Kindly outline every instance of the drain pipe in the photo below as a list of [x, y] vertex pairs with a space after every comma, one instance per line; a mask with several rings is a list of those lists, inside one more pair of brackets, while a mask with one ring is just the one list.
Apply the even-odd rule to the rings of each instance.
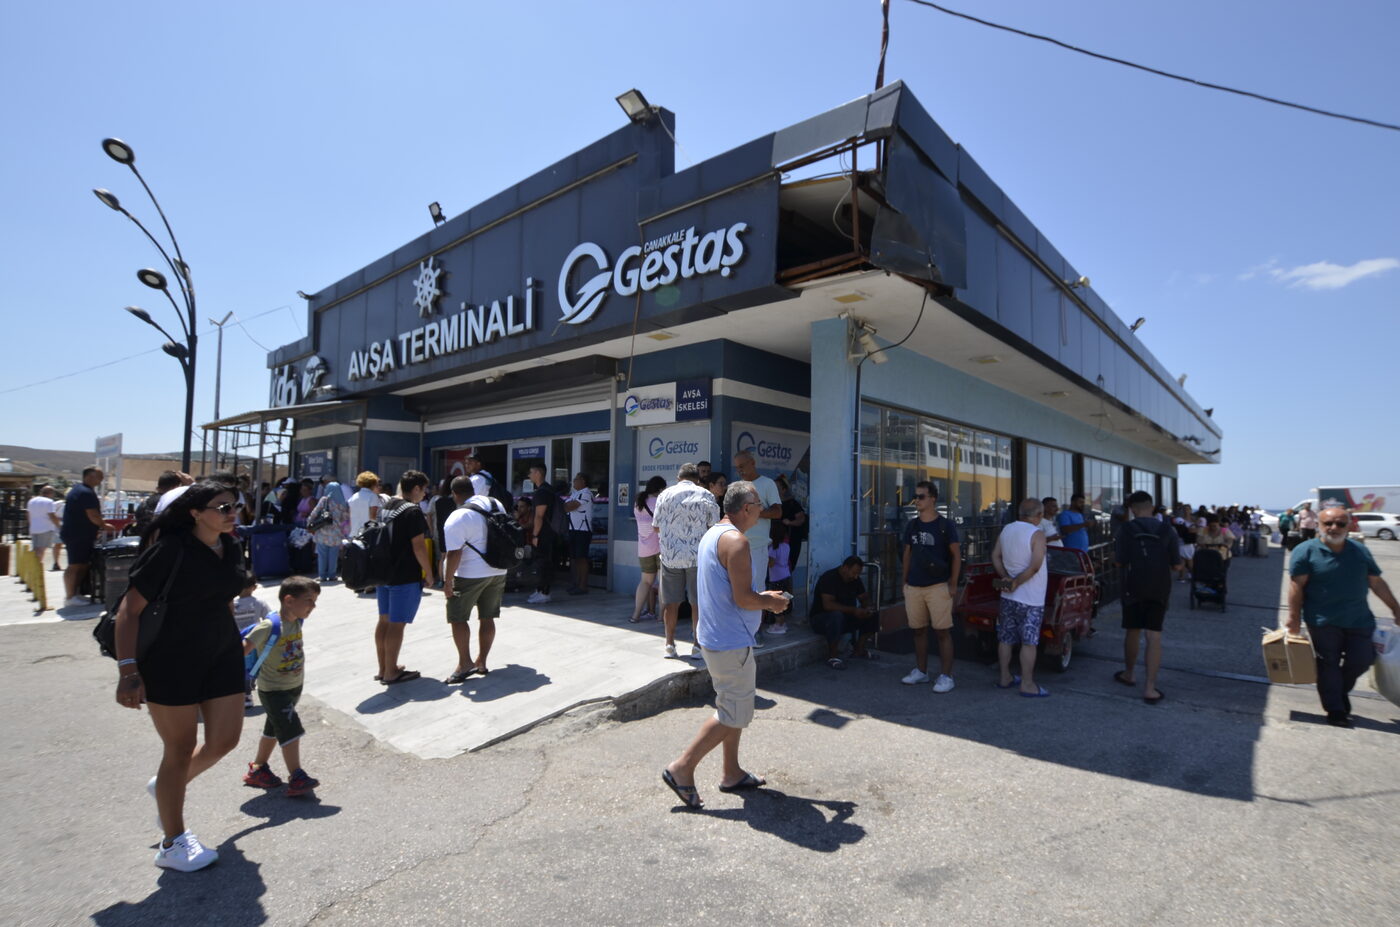
[[[852, 523], [850, 545], [850, 554], [858, 554], [859, 528], [860, 480], [861, 426], [861, 387], [862, 367], [869, 355], [865, 354], [856, 364], [853, 404], [852, 490], [850, 503]], [[850, 345], [852, 341], [851, 317], [847, 316], [847, 350], [850, 357]]]

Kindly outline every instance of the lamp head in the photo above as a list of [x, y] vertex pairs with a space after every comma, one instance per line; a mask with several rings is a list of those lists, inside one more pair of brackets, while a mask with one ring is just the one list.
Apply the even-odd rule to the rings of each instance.
[[1066, 285], [1072, 289], [1084, 288], [1090, 286], [1090, 279], [1086, 276], [1082, 275], [1071, 281], [1065, 281]]
[[1145, 317], [1138, 317], [1132, 324], [1129, 331], [1135, 333], [1146, 321]]
[[618, 96], [616, 100], [631, 121], [644, 124], [650, 121], [654, 113], [653, 109], [641, 92], [634, 88]]
[[182, 345], [172, 342], [167, 342], [162, 345], [162, 349], [165, 353], [182, 361], [186, 360], [188, 356], [188, 350]]
[[134, 150], [124, 142], [115, 138], [107, 138], [102, 141], [102, 148], [108, 156], [119, 163], [129, 166], [133, 166], [135, 158]]
[[155, 324], [151, 316], [142, 308], [135, 306], [127, 306], [124, 310], [145, 323], [153, 325]]
[[428, 205], [430, 216], [436, 225], [442, 225], [446, 220], [439, 202], [435, 201]]
[[168, 286], [166, 278], [160, 272], [150, 268], [143, 268], [137, 272], [137, 276], [140, 282], [153, 289], [162, 290], [166, 290]]
[[117, 197], [109, 191], [104, 188], [96, 188], [92, 191], [96, 197], [107, 206], [115, 211], [124, 211]]

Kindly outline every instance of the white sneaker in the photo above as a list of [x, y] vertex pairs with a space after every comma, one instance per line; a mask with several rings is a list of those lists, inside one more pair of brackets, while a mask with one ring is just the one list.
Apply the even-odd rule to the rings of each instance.
[[703, 662], [703, 652], [699, 645], [693, 645], [689, 655], [689, 659]]
[[928, 674], [917, 669], [917, 667], [910, 671], [901, 681], [907, 685], [914, 685], [928, 682], [930, 678]]
[[550, 595], [536, 591], [527, 598], [527, 604], [548, 604], [551, 600]]
[[945, 693], [951, 691], [956, 686], [952, 677], [941, 673], [934, 682], [933, 689], [934, 693]]
[[88, 599], [83, 596], [74, 596], [69, 598], [65, 602], [65, 607], [84, 607], [90, 604]]
[[[158, 776], [152, 776], [149, 780], [146, 786], [146, 790], [155, 804], [156, 800], [156, 788]], [[157, 812], [155, 818], [155, 824], [158, 829], [162, 829], [163, 825], [157, 805]]]
[[676, 647], [674, 644], [666, 644], [665, 649], [664, 658], [669, 659], [678, 659], [678, 655]]
[[167, 847], [163, 845], [158, 849], [154, 862], [157, 867], [172, 869], [183, 872], [192, 872], [203, 868], [217, 861], [218, 857], [217, 851], [204, 847], [192, 832], [186, 831], [173, 840], [171, 846]]

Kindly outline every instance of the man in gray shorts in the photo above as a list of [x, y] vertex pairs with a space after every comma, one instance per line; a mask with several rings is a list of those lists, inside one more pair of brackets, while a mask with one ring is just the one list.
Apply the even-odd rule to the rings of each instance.
[[[665, 630], [665, 657], [676, 658], [675, 634], [681, 601], [689, 600], [692, 610], [692, 630], [698, 626], [697, 553], [701, 538], [720, 518], [719, 508], [712, 493], [698, 484], [699, 472], [697, 465], [687, 462], [679, 468], [676, 484], [663, 491], [657, 499], [653, 521], [660, 543], [661, 577], [660, 592]], [[700, 645], [692, 644], [690, 659], [702, 659]]]
[[722, 746], [723, 766], [719, 788], [723, 793], [759, 788], [767, 781], [743, 769], [739, 763], [739, 739], [753, 717], [756, 682], [754, 639], [764, 610], [779, 614], [789, 608], [789, 595], [780, 591], [754, 591], [749, 544], [743, 532], [757, 523], [764, 508], [754, 484], [740, 480], [729, 485], [724, 500], [725, 517], [705, 533], [698, 548], [697, 563], [700, 616], [696, 632], [715, 691], [716, 716], [706, 721], [685, 751], [663, 770], [662, 779], [690, 811], [703, 807], [695, 785], [697, 764], [716, 747]]

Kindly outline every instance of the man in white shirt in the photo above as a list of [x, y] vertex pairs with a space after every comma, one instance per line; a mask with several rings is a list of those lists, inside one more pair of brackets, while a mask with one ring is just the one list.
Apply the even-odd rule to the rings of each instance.
[[595, 493], [588, 488], [589, 479], [587, 473], [579, 472], [574, 478], [572, 491], [565, 498], [565, 509], [569, 522], [569, 549], [571, 578], [570, 595], [588, 594], [588, 577], [590, 566], [589, 550], [592, 538], [592, 518]]
[[27, 502], [27, 510], [31, 545], [41, 564], [44, 558], [44, 552], [56, 542], [62, 524], [55, 512], [54, 489], [49, 485], [45, 485]]
[[772, 479], [758, 473], [754, 456], [751, 450], [744, 450], [735, 456], [734, 462], [741, 479], [752, 483], [761, 505], [760, 518], [744, 532], [750, 544], [751, 564], [753, 588], [759, 590], [766, 588], [767, 554], [770, 543], [772, 521], [782, 517], [781, 497], [776, 484]]
[[[445, 680], [448, 685], [461, 684], [473, 675], [488, 675], [487, 658], [495, 636], [495, 619], [499, 616], [505, 587], [507, 570], [490, 566], [481, 555], [487, 550], [487, 521], [482, 512], [506, 513], [500, 501], [483, 494], [472, 495], [472, 480], [465, 475], [452, 479], [450, 487], [458, 508], [447, 518], [443, 531], [447, 557], [445, 569], [453, 584], [446, 593], [446, 614], [458, 655], [456, 670]], [[474, 607], [478, 613], [478, 651], [474, 662], [471, 655], [471, 635], [469, 622]]]
[[492, 477], [483, 470], [483, 464], [479, 457], [470, 454], [465, 461], [465, 468], [472, 485], [473, 495], [488, 496], [490, 488]]
[[[665, 657], [677, 658], [675, 639], [680, 603], [689, 600], [692, 612], [692, 634], [698, 623], [699, 608], [697, 558], [699, 543], [706, 533], [721, 517], [720, 508], [712, 492], [698, 485], [699, 473], [697, 465], [685, 462], [679, 469], [677, 483], [663, 491], [657, 500], [652, 521], [660, 543], [661, 580], [660, 591], [665, 631]], [[689, 658], [702, 661], [703, 657], [699, 644], [694, 643]]]

